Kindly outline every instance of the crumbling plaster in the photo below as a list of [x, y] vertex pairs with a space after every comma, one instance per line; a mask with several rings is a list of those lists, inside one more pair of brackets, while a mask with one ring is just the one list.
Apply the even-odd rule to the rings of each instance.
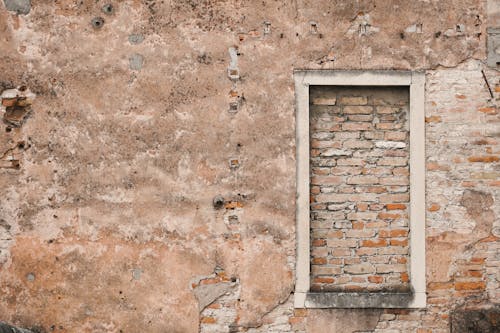
[[[200, 315], [195, 289], [202, 284], [236, 283], [231, 290], [239, 295], [228, 301], [232, 316], [224, 329], [270, 332], [277, 312], [290, 331], [294, 320], [290, 294], [294, 291], [295, 235], [295, 142], [293, 69], [386, 69], [431, 70], [436, 87], [448, 67], [477, 74], [486, 56], [487, 3], [479, 0], [413, 1], [167, 1], [7, 0], [0, 5], [0, 91], [25, 86], [33, 95], [30, 113], [18, 127], [3, 123], [0, 133], [0, 156], [11, 149], [9, 160], [19, 162], [0, 169], [0, 320], [45, 332], [196, 332], [209, 326], [210, 320]], [[438, 217], [428, 222], [438, 250], [444, 236]], [[321, 332], [312, 319], [332, 315], [317, 309], [307, 327], [309, 332]], [[480, 99], [488, 97], [482, 78], [469, 85], [481, 90]], [[220, 194], [225, 200], [222, 209], [213, 208], [213, 198]], [[494, 88], [499, 72], [486, 70]], [[458, 193], [444, 194], [453, 200], [459, 206]], [[454, 248], [447, 248], [452, 259], [460, 255]], [[379, 327], [395, 318], [379, 318]], [[493, 187], [494, 201], [499, 200], [497, 187]], [[368, 321], [373, 330], [373, 313]], [[460, 233], [472, 232], [474, 225]], [[237, 72], [227, 70], [235, 64]], [[296, 320], [300, 332], [302, 320]], [[498, 207], [491, 210], [498, 217]]]

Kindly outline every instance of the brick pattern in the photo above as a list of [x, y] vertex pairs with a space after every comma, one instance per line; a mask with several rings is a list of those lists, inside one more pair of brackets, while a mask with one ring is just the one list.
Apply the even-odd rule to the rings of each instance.
[[407, 290], [409, 285], [408, 235], [409, 231], [408, 209], [409, 203], [409, 89], [401, 87], [361, 88], [349, 87], [312, 87], [311, 92], [310, 108], [311, 230], [311, 290], [346, 291], [396, 291]]

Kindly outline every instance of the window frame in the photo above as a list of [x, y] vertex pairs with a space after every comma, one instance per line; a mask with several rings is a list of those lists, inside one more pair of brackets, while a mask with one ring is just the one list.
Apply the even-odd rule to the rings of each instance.
[[[383, 71], [303, 70], [294, 70], [296, 118], [296, 184], [297, 188], [296, 203], [296, 280], [294, 300], [294, 308], [424, 308], [426, 304], [425, 228], [425, 78], [425, 72], [397, 71], [387, 70]], [[410, 247], [410, 293], [374, 292], [310, 292], [310, 191], [309, 86], [322, 86], [409, 86], [410, 98], [410, 160], [410, 231], [409, 235]]]

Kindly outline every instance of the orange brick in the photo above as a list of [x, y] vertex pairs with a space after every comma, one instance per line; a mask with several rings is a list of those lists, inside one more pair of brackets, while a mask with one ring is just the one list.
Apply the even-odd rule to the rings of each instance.
[[431, 333], [433, 332], [429, 329], [419, 328], [416, 333]]
[[483, 274], [481, 271], [467, 271], [466, 273], [465, 271], [463, 275], [470, 277], [475, 277], [482, 278]]
[[368, 279], [369, 282], [374, 283], [378, 283], [376, 284], [382, 283], [384, 279], [383, 278], [382, 276], [369, 276]]
[[463, 99], [461, 100], [468, 98], [464, 95], [460, 94], [456, 94], [455, 97], [458, 99]]
[[362, 291], [365, 289], [361, 286], [355, 285], [347, 285], [343, 288], [347, 291], [354, 292], [358, 291]]
[[363, 222], [355, 221], [353, 222], [352, 223], [352, 228], [358, 230], [362, 229], [364, 228], [364, 224]]
[[220, 303], [213, 303], [209, 305], [208, 304], [207, 308], [212, 309], [220, 309], [222, 307]]
[[386, 209], [389, 210], [403, 210], [407, 208], [408, 207], [404, 204], [386, 204]]
[[200, 321], [201, 323], [206, 324], [214, 324], [216, 323], [216, 319], [212, 317], [202, 317]]
[[410, 282], [409, 281], [409, 277], [408, 273], [404, 272], [400, 274], [401, 281], [404, 283]]
[[478, 111], [487, 114], [492, 115], [496, 115], [498, 112], [496, 108], [494, 107], [482, 107], [484, 108], [479, 108]]
[[364, 212], [365, 211], [368, 209], [368, 204], [364, 203], [358, 203], [357, 206], [358, 211]]
[[322, 265], [327, 263], [327, 262], [326, 258], [313, 258], [311, 261], [312, 264]]
[[483, 282], [456, 282], [455, 285], [455, 290], [481, 290], [485, 289], [485, 283]]
[[429, 116], [431, 117], [426, 117], [425, 120], [426, 123], [439, 122], [441, 122], [442, 121], [441, 116]]
[[396, 214], [380, 212], [378, 215], [378, 218], [383, 219], [396, 219], [401, 217], [401, 215], [400, 214]]
[[378, 235], [382, 238], [399, 237], [406, 237], [408, 233], [408, 230], [402, 229], [396, 229], [392, 230], [388, 229], [382, 229], [384, 230], [380, 230]]
[[498, 156], [494, 156], [490, 155], [491, 156], [473, 156], [468, 158], [468, 161], [470, 162], [474, 162], [491, 163], [500, 161], [500, 159]]
[[225, 206], [226, 209], [230, 209], [241, 208], [243, 207], [243, 204], [241, 202], [237, 201], [233, 201], [226, 203]]
[[444, 171], [450, 171], [451, 169], [450, 167], [445, 165], [441, 165], [435, 162], [430, 162], [428, 163], [427, 163], [426, 167], [428, 171], [437, 171], [435, 170]]
[[334, 238], [338, 238], [336, 239], [343, 238], [343, 232], [339, 230], [335, 230], [337, 231], [332, 231], [328, 232], [327, 238], [328, 237], [329, 239]]
[[334, 282], [334, 279], [330, 277], [318, 277], [313, 279], [313, 283], [323, 283], [330, 284]]
[[387, 241], [383, 239], [379, 239], [377, 240], [363, 240], [362, 242], [362, 246], [365, 247], [382, 247], [387, 246]]
[[18, 99], [17, 97], [15, 98], [4, 98], [2, 99], [0, 98], [2, 102], [2, 105], [6, 107], [10, 107], [15, 105]]
[[401, 257], [397, 259], [397, 263], [402, 264], [408, 263], [407, 262], [407, 258], [405, 257]]
[[221, 282], [220, 278], [216, 277], [218, 278], [212, 278], [201, 280], [200, 283], [201, 285], [214, 284]]
[[327, 243], [325, 239], [316, 239], [312, 241], [312, 246], [317, 247], [327, 246], [326, 245]]
[[493, 235], [491, 235], [487, 237], [480, 240], [480, 242], [497, 242], [500, 238]]
[[292, 325], [297, 324], [303, 322], [305, 318], [303, 317], [290, 317], [289, 319], [289, 323]]
[[394, 229], [390, 231], [390, 236], [393, 237], [406, 237], [408, 234], [408, 230], [404, 229]]
[[308, 311], [309, 310], [301, 308], [303, 309], [294, 309], [294, 316], [297, 317], [306, 317], [308, 313]]
[[433, 212], [437, 211], [441, 208], [439, 204], [433, 203], [428, 209], [428, 211]]
[[500, 186], [500, 180], [496, 181], [493, 181], [489, 182], [489, 185], [492, 186]]
[[367, 222], [365, 226], [367, 227], [365, 228], [375, 228], [386, 227], [388, 225], [387, 222], [381, 221], [377, 221], [373, 222]]
[[401, 239], [403, 240], [397, 239], [391, 239], [390, 241], [390, 245], [393, 246], [407, 246], [408, 244], [408, 239]]
[[442, 290], [449, 289], [453, 288], [453, 283], [449, 282], [432, 282], [427, 285], [429, 290]]
[[471, 263], [478, 264], [483, 264], [485, 262], [486, 258], [477, 257], [473, 257], [472, 259], [471, 257]]

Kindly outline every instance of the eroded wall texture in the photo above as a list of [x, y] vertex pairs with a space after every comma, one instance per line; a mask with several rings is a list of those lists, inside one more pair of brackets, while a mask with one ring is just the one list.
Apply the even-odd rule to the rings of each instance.
[[[0, 91], [2, 95], [0, 142], [0, 320], [39, 332], [385, 332], [445, 333], [474, 318], [497, 318], [500, 299], [500, 180], [499, 111], [500, 75], [497, 68], [487, 67], [487, 53], [488, 28], [500, 28], [497, 0], [355, 1], [291, 1], [141, 0], [109, 1], [70, 0], [3, 0], [0, 4]], [[397, 69], [426, 71], [427, 269], [428, 307], [420, 310], [306, 310], [293, 308], [295, 257], [295, 110], [293, 69]]]

